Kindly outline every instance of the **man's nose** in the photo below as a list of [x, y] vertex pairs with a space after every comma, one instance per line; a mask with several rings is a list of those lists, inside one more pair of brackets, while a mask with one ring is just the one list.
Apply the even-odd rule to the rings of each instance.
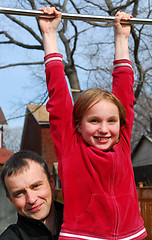
[[35, 203], [36, 199], [36, 197], [33, 191], [29, 189], [26, 193], [26, 199], [27, 203], [31, 204]]

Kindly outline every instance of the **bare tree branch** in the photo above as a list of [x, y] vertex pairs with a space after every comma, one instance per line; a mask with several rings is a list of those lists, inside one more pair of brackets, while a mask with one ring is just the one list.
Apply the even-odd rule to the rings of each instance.
[[5, 31], [1, 31], [0, 34], [4, 34], [7, 39], [8, 37], [9, 41], [4, 41], [0, 42], [1, 43], [6, 44], [4, 43], [14, 44], [21, 47], [28, 49], [32, 49], [43, 50], [43, 47], [40, 45], [33, 45], [25, 44], [16, 40], [9, 34], [7, 34], [9, 33]]
[[42, 40], [31, 27], [28, 26], [14, 17], [10, 15], [6, 15], [10, 20], [17, 24], [24, 29], [30, 33], [41, 45], [43, 45], [43, 41]]
[[0, 69], [3, 69], [11, 67], [22, 66], [26, 66], [31, 65], [29, 66], [36, 65], [41, 65], [45, 63], [42, 61], [38, 62], [34, 62], [20, 63], [9, 64], [2, 66], [0, 66]]

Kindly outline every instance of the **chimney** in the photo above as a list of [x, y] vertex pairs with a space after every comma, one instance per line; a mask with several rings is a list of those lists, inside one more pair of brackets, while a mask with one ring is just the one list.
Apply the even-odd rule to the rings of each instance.
[[152, 116], [150, 116], [150, 137], [152, 137]]
[[0, 148], [3, 148], [3, 126], [1, 126], [0, 129]]
[[3, 125], [7, 125], [7, 122], [4, 115], [2, 110], [0, 106], [0, 148], [3, 148]]

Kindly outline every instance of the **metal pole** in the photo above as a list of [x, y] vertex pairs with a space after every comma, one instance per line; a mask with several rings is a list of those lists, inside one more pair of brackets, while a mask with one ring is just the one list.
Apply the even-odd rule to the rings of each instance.
[[[78, 20], [92, 22], [114, 22], [115, 18], [116, 17], [110, 16], [100, 16], [88, 15], [76, 14], [62, 13], [62, 19], [73, 20]], [[25, 16], [42, 17], [54, 18], [54, 15], [51, 15], [45, 14], [41, 11], [37, 10], [33, 10], [19, 9], [8, 8], [0, 7], [0, 13], [5, 14], [18, 15]], [[131, 19], [126, 21], [124, 20], [120, 21], [123, 23], [130, 24], [141, 24], [152, 25], [152, 19], [147, 19], [131, 18]]]

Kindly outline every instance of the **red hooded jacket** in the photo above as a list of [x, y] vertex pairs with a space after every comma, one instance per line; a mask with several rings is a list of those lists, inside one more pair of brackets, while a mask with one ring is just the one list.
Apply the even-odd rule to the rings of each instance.
[[47, 110], [50, 115], [50, 130], [54, 143], [58, 160], [58, 169], [61, 182], [64, 202], [64, 210], [63, 223], [60, 234], [59, 240], [64, 239], [112, 240], [122, 240], [143, 239], [147, 235], [144, 227], [139, 208], [131, 160], [131, 148], [130, 144], [134, 115], [133, 105], [134, 101], [133, 86], [134, 79], [130, 60], [120, 60], [114, 61], [113, 82], [113, 92], [119, 99], [125, 107], [126, 113], [126, 126], [121, 128], [120, 135], [120, 140], [118, 144], [113, 146], [110, 151], [104, 152], [91, 146], [87, 146], [80, 135], [76, 130], [73, 117], [73, 105], [65, 77], [61, 54], [56, 53], [45, 56], [47, 86], [50, 98], [47, 104]]

